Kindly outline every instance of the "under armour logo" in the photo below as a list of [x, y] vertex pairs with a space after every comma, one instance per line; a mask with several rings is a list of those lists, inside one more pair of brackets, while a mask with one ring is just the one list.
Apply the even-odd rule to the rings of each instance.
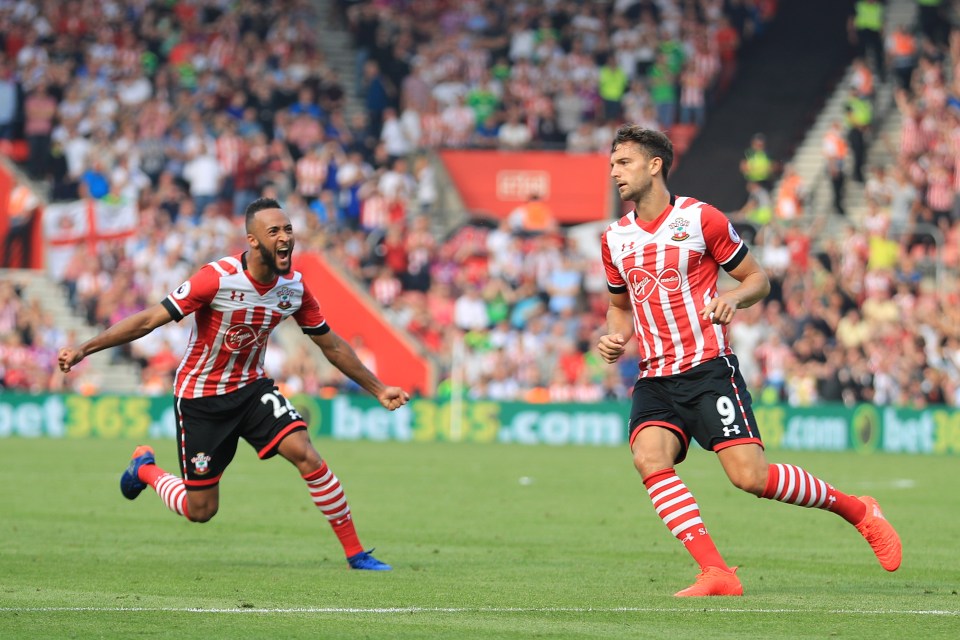
[[635, 242], [630, 242], [628, 243], [623, 243], [621, 249], [621, 251], [632, 250], [635, 248]]
[[233, 300], [238, 300], [242, 302], [244, 301], [245, 292], [241, 292], [233, 291], [231, 293], [230, 299]]
[[682, 541], [685, 543], [693, 541], [694, 537], [693, 537], [692, 533], [688, 532], [683, 536]]
[[732, 435], [740, 435], [740, 430], [738, 425], [734, 425], [731, 427], [723, 427], [722, 429], [725, 437], [729, 437]]
[[628, 280], [632, 286], [634, 295], [638, 302], [645, 302], [659, 286], [670, 293], [680, 290], [682, 282], [681, 273], [675, 268], [669, 268], [656, 275], [640, 267], [632, 267], [627, 271]]
[[829, 509], [832, 509], [833, 505], [836, 501], [836, 497], [835, 496], [831, 494], [828, 498], [828, 503], [829, 501], [830, 505]]

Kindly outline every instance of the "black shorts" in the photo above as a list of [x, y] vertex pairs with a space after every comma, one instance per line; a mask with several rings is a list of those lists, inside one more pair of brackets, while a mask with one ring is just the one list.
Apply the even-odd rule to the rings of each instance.
[[267, 459], [276, 454], [280, 443], [289, 433], [308, 428], [299, 413], [280, 393], [270, 378], [263, 378], [225, 395], [189, 399], [175, 398], [175, 409], [179, 442], [181, 475], [187, 489], [202, 489], [216, 485], [235, 455], [239, 439], [243, 438], [254, 448], [261, 459]]
[[631, 447], [640, 430], [649, 426], [657, 426], [669, 429], [679, 438], [682, 447], [675, 464], [685, 459], [691, 437], [706, 450], [718, 451], [728, 446], [752, 442], [762, 445], [761, 437], [752, 412], [751, 396], [740, 373], [737, 358], [731, 355], [719, 357], [701, 364], [688, 371], [673, 376], [639, 378], [634, 388], [629, 426]]

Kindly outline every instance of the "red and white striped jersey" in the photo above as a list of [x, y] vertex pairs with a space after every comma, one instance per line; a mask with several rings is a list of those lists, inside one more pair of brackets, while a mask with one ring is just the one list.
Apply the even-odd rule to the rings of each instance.
[[263, 366], [267, 340], [273, 329], [283, 320], [292, 315], [306, 335], [322, 335], [330, 330], [322, 313], [318, 302], [303, 282], [301, 273], [293, 271], [269, 284], [255, 282], [246, 269], [246, 253], [208, 263], [161, 302], [174, 320], [179, 321], [192, 313], [194, 324], [186, 351], [177, 371], [174, 393], [177, 398], [197, 398], [229, 393], [266, 376]]
[[223, 134], [217, 137], [215, 144], [216, 156], [224, 175], [233, 176], [236, 174], [241, 155], [244, 151], [244, 142], [239, 136], [232, 134]]
[[329, 172], [329, 163], [322, 158], [316, 156], [308, 155], [301, 158], [296, 162], [295, 171], [297, 190], [299, 194], [307, 198], [314, 198], [318, 196]]
[[609, 226], [602, 234], [602, 256], [609, 292], [628, 293], [633, 307], [634, 325], [640, 353], [639, 377], [658, 377], [678, 374], [719, 356], [733, 354], [725, 327], [700, 318], [699, 312], [716, 295], [720, 264], [729, 271], [741, 263], [747, 252], [746, 247], [725, 215], [712, 206], [688, 197], [676, 196], [657, 219], [647, 223], [637, 220], [634, 210]]

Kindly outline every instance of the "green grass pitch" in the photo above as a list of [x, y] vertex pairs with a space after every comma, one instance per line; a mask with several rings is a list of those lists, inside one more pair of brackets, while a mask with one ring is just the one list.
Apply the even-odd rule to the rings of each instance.
[[[362, 541], [396, 569], [388, 573], [349, 572], [333, 533], [312, 504], [295, 470], [280, 458], [261, 463], [244, 444], [221, 484], [221, 511], [209, 524], [190, 524], [166, 510], [151, 489], [130, 503], [119, 494], [117, 480], [135, 443], [121, 440], [0, 439], [0, 638], [783, 638], [960, 638], [960, 501], [957, 458], [941, 457], [769, 452], [770, 460], [796, 463], [849, 493], [875, 495], [901, 534], [905, 549], [903, 567], [893, 575], [883, 571], [857, 531], [832, 514], [759, 500], [732, 488], [713, 455], [696, 449], [678, 469], [700, 504], [706, 522], [728, 562], [739, 566], [747, 594], [742, 598], [676, 599], [671, 594], [693, 581], [697, 568], [655, 515], [625, 448], [316, 441], [319, 449], [344, 484]], [[160, 465], [175, 470], [175, 442], [154, 442]]]

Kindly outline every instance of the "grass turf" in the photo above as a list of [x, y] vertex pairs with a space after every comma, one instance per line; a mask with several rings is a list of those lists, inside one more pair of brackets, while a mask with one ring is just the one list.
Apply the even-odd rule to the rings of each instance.
[[[671, 594], [693, 581], [696, 566], [655, 516], [625, 448], [317, 441], [317, 446], [343, 482], [362, 541], [396, 569], [385, 573], [349, 571], [333, 533], [313, 506], [297, 473], [284, 460], [258, 461], [250, 448], [242, 448], [222, 482], [220, 512], [209, 524], [190, 524], [168, 512], [149, 488], [135, 503], [122, 499], [116, 483], [135, 442], [119, 440], [0, 439], [0, 638], [263, 638], [530, 638], [825, 638], [960, 638], [960, 569], [957, 562], [960, 499], [956, 491], [957, 458], [941, 457], [769, 452], [770, 460], [794, 462], [849, 493], [874, 495], [901, 534], [905, 548], [903, 567], [892, 575], [882, 570], [858, 532], [832, 514], [759, 500], [732, 488], [712, 454], [697, 450], [679, 468], [727, 562], [739, 565], [747, 596], [741, 598], [675, 599]], [[154, 442], [160, 466], [176, 471], [173, 441]]]

